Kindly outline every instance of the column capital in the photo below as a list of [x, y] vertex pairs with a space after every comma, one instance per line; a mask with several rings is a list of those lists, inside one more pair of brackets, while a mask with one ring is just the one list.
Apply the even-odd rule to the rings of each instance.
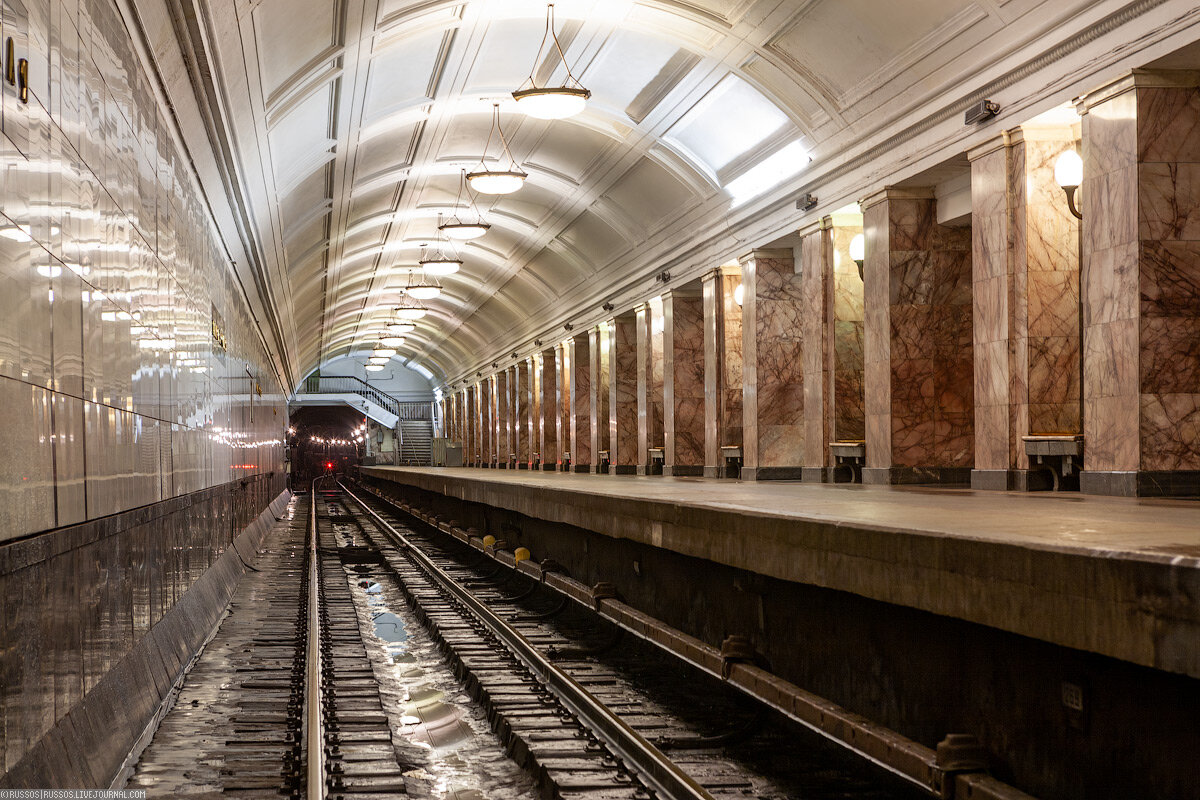
[[935, 197], [933, 187], [907, 187], [887, 186], [859, 200], [860, 208], [864, 211], [871, 206], [887, 200], [898, 200], [931, 199]]
[[689, 283], [669, 289], [663, 292], [661, 296], [663, 299], [680, 297], [695, 298], [702, 296], [702, 285], [696, 282], [689, 282]]
[[968, 161], [973, 162], [983, 157], [1012, 145], [1011, 136], [1012, 132], [1008, 130], [1002, 130], [994, 136], [975, 146], [967, 150], [966, 154]]
[[751, 261], [758, 259], [767, 259], [794, 258], [794, 251], [790, 248], [766, 248], [754, 250], [738, 258], [739, 265], [743, 265]]
[[1200, 85], [1200, 70], [1168, 70], [1134, 69], [1103, 86], [1079, 97], [1076, 102], [1076, 109], [1081, 116], [1086, 114], [1092, 107], [1139, 88], [1194, 88]]
[[712, 269], [704, 273], [701, 277], [701, 281], [708, 282], [725, 277], [740, 277], [741, 273], [741, 264], [726, 264]]
[[797, 229], [796, 234], [802, 238], [822, 231], [831, 229], [833, 226], [833, 221], [832, 217], [827, 215], [816, 220]]

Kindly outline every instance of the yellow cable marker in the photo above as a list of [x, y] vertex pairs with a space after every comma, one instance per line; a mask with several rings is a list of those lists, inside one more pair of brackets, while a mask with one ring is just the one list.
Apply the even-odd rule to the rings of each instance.
[[524, 560], [529, 559], [531, 555], [529, 550], [524, 547], [518, 547], [514, 552], [514, 557], [516, 562], [519, 563]]

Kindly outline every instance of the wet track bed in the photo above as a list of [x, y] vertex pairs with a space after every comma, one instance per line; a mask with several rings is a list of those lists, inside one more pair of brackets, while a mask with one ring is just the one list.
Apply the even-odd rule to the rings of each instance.
[[483, 625], [463, 615], [462, 608], [389, 543], [379, 522], [388, 523], [436, 561], [437, 565], [514, 626], [530, 642], [568, 672], [570, 676], [691, 776], [707, 796], [725, 798], [909, 798], [925, 796], [793, 724], [777, 719], [709, 677], [574, 606], [538, 591], [536, 586], [453, 539], [422, 524], [363, 492], [357, 495], [383, 516], [377, 521], [351, 501], [346, 502], [364, 536], [386, 553], [417, 615], [425, 621], [473, 695], [481, 701], [510, 754], [536, 774], [544, 792], [564, 797], [647, 797], [656, 796], [620, 758], [559, 703], [528, 667], [510, 654]]
[[[717, 681], [486, 559], [477, 551], [359, 492], [361, 500], [331, 488], [297, 500], [265, 541], [254, 570], [245, 575], [222, 624], [188, 675], [178, 696], [125, 786], [148, 790], [148, 796], [360, 798], [394, 796], [494, 800], [535, 796], [566, 798], [905, 798], [923, 796], [826, 742], [770, 714]], [[319, 708], [320, 732], [308, 736], [305, 710]], [[319, 616], [319, 647], [307, 645]], [[319, 612], [306, 622], [309, 596]], [[316, 572], [310, 573], [308, 552], [315, 554]], [[308, 781], [326, 791], [309, 793]]]

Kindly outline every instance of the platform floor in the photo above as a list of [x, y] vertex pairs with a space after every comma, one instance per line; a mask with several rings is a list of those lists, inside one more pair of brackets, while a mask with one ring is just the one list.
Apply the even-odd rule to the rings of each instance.
[[1058, 492], [1001, 492], [918, 486], [874, 486], [768, 481], [761, 482], [691, 477], [636, 476], [465, 468], [377, 467], [381, 470], [433, 474], [516, 487], [549, 488], [618, 499], [657, 501], [725, 511], [738, 511], [758, 516], [836, 523], [848, 526], [984, 540], [1039, 549], [1084, 553], [1106, 558], [1137, 557], [1200, 568], [1200, 501], [1109, 497]]
[[1200, 501], [1101, 497], [1064, 493], [985, 492], [962, 489], [741, 481], [684, 477], [626, 476], [464, 468], [363, 467], [364, 474], [556, 522], [565, 523], [784, 579], [832, 588], [968, 620], [1137, 663], [1200, 677]]

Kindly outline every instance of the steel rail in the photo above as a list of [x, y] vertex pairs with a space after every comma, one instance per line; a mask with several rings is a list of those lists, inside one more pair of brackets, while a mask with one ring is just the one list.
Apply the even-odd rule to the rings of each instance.
[[642, 779], [660, 796], [674, 800], [713, 800], [712, 796], [689, 775], [536, 648], [532, 643], [440, 568], [425, 554], [339, 481], [338, 485], [391, 537], [420, 568], [452, 594], [509, 647], [514, 654], [555, 693], [560, 702], [588, 727], [628, 765], [636, 769]]
[[322, 719], [321, 664], [318, 567], [317, 485], [318, 478], [312, 482], [309, 538], [307, 547], [309, 563], [307, 589], [308, 594], [305, 678], [305, 698], [304, 737], [306, 761], [306, 800], [324, 800], [326, 792], [325, 754], [325, 738]]

